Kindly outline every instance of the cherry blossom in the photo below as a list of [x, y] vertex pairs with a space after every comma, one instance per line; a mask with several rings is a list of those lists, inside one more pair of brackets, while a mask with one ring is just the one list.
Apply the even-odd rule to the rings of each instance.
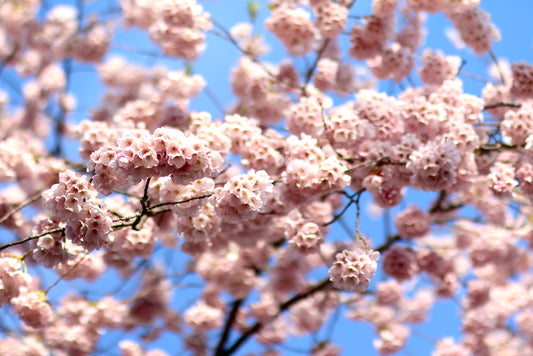
[[[242, 354], [273, 356], [292, 353], [325, 356], [360, 353], [372, 346], [378, 354], [411, 353], [439, 356], [533, 355], [532, 263], [533, 227], [533, 65], [522, 43], [512, 42], [524, 57], [509, 56], [494, 42], [514, 40], [507, 27], [479, 0], [369, 0], [285, 0], [249, 1], [242, 10], [236, 4], [190, 0], [115, 0], [105, 6], [88, 0], [69, 3], [11, 0], [0, 3], [0, 308], [0, 355], [107, 355], [142, 356], [181, 354], [228, 356]], [[464, 49], [434, 46], [434, 14], [449, 23]], [[417, 350], [422, 330], [440, 322], [436, 310], [445, 304], [454, 311], [446, 315], [457, 331], [450, 335], [439, 330]], [[374, 337], [343, 344], [339, 324], [367, 323]], [[506, 3], [513, 17], [525, 12]]]

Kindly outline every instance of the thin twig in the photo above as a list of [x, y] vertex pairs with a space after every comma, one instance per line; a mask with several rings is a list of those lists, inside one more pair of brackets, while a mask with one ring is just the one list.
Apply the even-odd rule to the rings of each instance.
[[179, 201], [173, 202], [160, 203], [149, 207], [152, 209], [158, 208], [164, 206], [175, 205], [184, 203], [189, 202], [195, 200], [211, 197], [213, 194], [211, 193], [209, 194], [202, 195], [200, 196], [194, 197]]
[[0, 220], [0, 224], [2, 224], [14, 215], [14, 214], [22, 209], [27, 206], [33, 203], [41, 198], [43, 190], [42, 190], [38, 192], [34, 195], [34, 196], [23, 202], [18, 205], [12, 210], [4, 215]]
[[491, 49], [489, 52], [488, 51], [490, 57], [495, 64], [500, 76], [501, 84], [504, 85], [506, 84], [505, 77], [501, 67], [499, 63], [499, 61], [497, 57]]
[[50, 230], [37, 235], [35, 235], [25, 238], [26, 239], [16, 241], [0, 246], [0, 251], [1, 251], [10, 247], [26, 243], [27, 242], [41, 237], [46, 235], [55, 233], [60, 232], [64, 232], [65, 228], [55, 228], [57, 229]]
[[64, 277], [71, 273], [89, 254], [88, 250], [81, 258], [77, 261], [63, 274], [53, 283], [47, 288], [43, 291], [46, 295], [50, 290], [50, 289], [57, 285], [58, 283], [64, 279]]
[[333, 219], [323, 224], [324, 227], [330, 225], [340, 219], [347, 210], [352, 204], [356, 203], [356, 200], [354, 200], [355, 197], [363, 192], [366, 189], [363, 189], [351, 195], [350, 195], [343, 191], [341, 193], [345, 195], [349, 200], [349, 203], [342, 209], [340, 213], [334, 215]]

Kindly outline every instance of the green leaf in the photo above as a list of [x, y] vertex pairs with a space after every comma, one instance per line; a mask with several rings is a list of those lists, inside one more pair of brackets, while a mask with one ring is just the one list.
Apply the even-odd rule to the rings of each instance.
[[251, 22], [254, 22], [256, 20], [258, 16], [258, 12], [261, 6], [261, 4], [259, 1], [249, 0], [247, 6], [247, 8], [248, 14], [251, 20]]

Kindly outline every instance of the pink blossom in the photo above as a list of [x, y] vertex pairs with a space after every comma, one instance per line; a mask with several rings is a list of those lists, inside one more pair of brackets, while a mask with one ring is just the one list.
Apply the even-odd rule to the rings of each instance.
[[292, 136], [292, 135], [287, 138], [286, 149], [288, 158], [295, 160], [303, 160], [308, 161], [311, 163], [318, 164], [326, 159], [326, 154], [323, 149], [319, 146], [319, 142], [317, 138], [314, 138], [309, 135], [305, 134], [301, 134], [300, 137]]
[[432, 141], [421, 147], [410, 155], [409, 160], [406, 167], [412, 172], [411, 184], [415, 187], [427, 191], [435, 191], [448, 188], [456, 182], [457, 178], [457, 168], [461, 160], [459, 153], [455, 145], [450, 142], [439, 144]]
[[491, 41], [495, 41], [500, 40], [500, 33], [496, 26], [490, 22], [490, 15], [481, 9], [477, 7], [465, 11], [455, 12], [447, 14], [457, 30], [458, 30], [464, 43], [472, 49], [476, 55], [480, 55], [490, 50], [492, 46]]
[[[325, 111], [326, 107], [323, 99], [315, 96], [308, 97], [302, 97], [297, 104], [291, 106], [287, 111], [287, 127], [292, 134], [299, 136], [303, 133], [316, 138], [320, 136], [324, 129]], [[319, 76], [320, 70], [315, 74]], [[333, 83], [330, 82], [331, 86], [328, 88], [331, 88]], [[334, 80], [335, 70], [332, 81]]]
[[[11, 0], [0, 4], [0, 70], [6, 89], [0, 92], [0, 221], [0, 304], [15, 323], [4, 322], [0, 354], [23, 356], [83, 356], [100, 352], [136, 356], [164, 356], [165, 352], [147, 345], [176, 336], [184, 351], [196, 355], [246, 353], [247, 342], [260, 343], [262, 356], [279, 356], [293, 337], [316, 335], [304, 351], [315, 356], [337, 356], [343, 352], [321, 330], [337, 316], [371, 324], [376, 332], [374, 347], [380, 355], [400, 352], [407, 342], [412, 324], [425, 323], [438, 298], [457, 299], [461, 341], [436, 336], [433, 356], [533, 354], [532, 263], [533, 217], [533, 65], [521, 61], [511, 65], [490, 50], [501, 35], [478, 0], [372, 0], [366, 11], [354, 0], [269, 0], [267, 7], [254, 0], [245, 5], [250, 22], [234, 25], [205, 10], [220, 7], [195, 0], [119, 0], [118, 12], [91, 5], [46, 7], [37, 0]], [[450, 20], [458, 40], [478, 55], [491, 54], [481, 97], [462, 81], [470, 73], [484, 75], [452, 53], [423, 47], [435, 13]], [[381, 238], [370, 226], [377, 213], [394, 227]], [[204, 72], [204, 60], [196, 61], [206, 48], [215, 60], [212, 72]], [[154, 49], [127, 40], [132, 33], [151, 38]], [[212, 93], [209, 89], [222, 78], [229, 78], [230, 91]], [[101, 83], [101, 92], [82, 96], [81, 87]], [[232, 68], [224, 68], [226, 50], [239, 54]], [[380, 254], [383, 279], [372, 286]], [[268, 40], [280, 41], [266, 59]], [[127, 335], [107, 348], [107, 337]], [[420, 197], [430, 199], [419, 207], [409, 204]], [[186, 288], [195, 301], [180, 300]], [[128, 61], [115, 56], [118, 51], [128, 56]], [[280, 47], [289, 58], [276, 56]], [[79, 143], [79, 156], [70, 149]], [[127, 31], [113, 31], [121, 23]], [[400, 205], [389, 214], [383, 210]]]
[[[150, 186], [150, 195], [154, 202], [163, 203], [169, 203], [169, 205], [176, 214], [186, 216], [186, 215], [193, 216], [197, 215], [198, 210], [203, 207], [206, 201], [203, 199], [194, 199], [202, 196], [206, 197], [212, 194], [215, 188], [215, 183], [213, 179], [209, 178], [204, 178], [193, 181], [186, 185], [180, 184], [174, 184], [170, 178], [166, 177], [153, 180]], [[170, 203], [181, 202], [178, 204], [170, 204]]]
[[327, 1], [316, 5], [313, 9], [316, 16], [315, 24], [323, 38], [329, 38], [334, 37], [342, 33], [347, 23], [348, 9], [341, 4]]
[[523, 62], [519, 63], [515, 63], [511, 66], [512, 74], [512, 85], [510, 89], [510, 94], [515, 97], [522, 99], [531, 98], [533, 97], [533, 65]]
[[360, 60], [368, 59], [373, 57], [379, 53], [383, 48], [387, 40], [392, 36], [394, 29], [394, 25], [393, 21], [394, 17], [390, 16], [383, 17], [372, 15], [365, 19], [365, 26], [357, 24], [350, 30], [350, 44], [351, 46], [349, 52], [350, 56]]
[[374, 346], [380, 354], [385, 355], [394, 353], [400, 351], [404, 346], [408, 338], [410, 333], [408, 328], [401, 324], [394, 323], [383, 327], [378, 330], [378, 339], [374, 340]]
[[376, 138], [385, 141], [389, 141], [393, 143], [399, 141], [404, 133], [404, 124], [401, 118], [401, 110], [402, 102], [393, 97], [387, 95], [383, 93], [379, 93], [373, 90], [360, 90], [357, 94], [357, 100], [354, 105], [354, 108], [361, 119], [367, 120], [375, 126]]
[[231, 112], [237, 114], [253, 117], [260, 121], [264, 125], [269, 125], [278, 122], [284, 118], [283, 112], [287, 109], [291, 102], [283, 93], [287, 91], [287, 85], [271, 80], [273, 75], [279, 71], [272, 68], [268, 68], [252, 61], [249, 57], [244, 57], [239, 60], [237, 65], [232, 71], [231, 76], [232, 90], [241, 101], [235, 105]]
[[215, 208], [211, 203], [207, 203], [198, 210], [196, 216], [180, 216], [178, 219], [177, 226], [178, 230], [184, 239], [181, 250], [192, 255], [197, 255], [204, 252], [212, 246], [214, 247], [218, 247], [216, 241], [213, 237], [220, 233], [221, 229], [221, 217], [216, 213]]
[[96, 63], [100, 62], [108, 51], [111, 39], [111, 32], [109, 28], [101, 24], [93, 24], [82, 36], [78, 36], [72, 41], [73, 43], [69, 49], [73, 57], [82, 62], [92, 62]]
[[532, 165], [528, 163], [524, 163], [516, 172], [516, 177], [519, 179], [520, 185], [522, 192], [528, 195], [532, 195], [533, 193], [533, 165]]
[[23, 289], [28, 287], [32, 280], [32, 277], [27, 273], [21, 269], [22, 265], [22, 261], [18, 258], [5, 256], [1, 255], [0, 260], [0, 305], [8, 304], [12, 298], [17, 297]]
[[220, 121], [212, 122], [210, 113], [205, 112], [199, 113], [191, 113], [191, 119], [190, 128], [198, 138], [205, 141], [209, 149], [217, 151], [222, 155], [226, 154], [230, 151], [232, 143], [231, 144], [231, 139], [224, 134], [225, 129], [223, 124]]
[[128, 229], [122, 229], [113, 233], [113, 241], [105, 247], [109, 253], [113, 251], [119, 252], [122, 258], [127, 258], [131, 259], [134, 257], [140, 257], [149, 258], [152, 254], [156, 241], [156, 237], [154, 234], [154, 220], [147, 220], [140, 229], [136, 230]]
[[279, 307], [278, 302], [276, 296], [272, 293], [264, 291], [266, 292], [261, 293], [261, 296], [258, 302], [255, 303], [250, 306], [250, 314], [259, 321], [263, 322], [267, 322], [275, 317], [279, 312]]
[[467, 356], [471, 354], [469, 350], [465, 347], [461, 345], [454, 342], [452, 338], [447, 337], [437, 342], [435, 349], [432, 354], [432, 356]]
[[518, 145], [524, 145], [528, 136], [533, 132], [533, 103], [528, 102], [523, 104], [517, 111], [510, 110], [505, 113], [503, 121], [501, 123], [501, 130], [503, 135], [508, 139], [511, 144]]
[[77, 135], [80, 137], [80, 154], [84, 159], [88, 159], [92, 153], [101, 147], [112, 142], [115, 133], [109, 125], [103, 122], [99, 122], [84, 120], [78, 126], [76, 130]]
[[12, 356], [46, 356], [50, 354], [48, 349], [37, 336], [27, 336], [20, 338], [8, 337], [0, 340], [0, 352], [5, 353], [9, 352]]
[[517, 315], [516, 320], [518, 327], [523, 334], [525, 334], [530, 340], [533, 336], [533, 330], [531, 326], [533, 321], [533, 312], [530, 308], [526, 308], [526, 309], [522, 311]]
[[254, 136], [249, 140], [241, 162], [243, 166], [248, 169], [263, 170], [272, 176], [278, 176], [285, 166], [285, 158], [282, 152], [284, 151], [285, 145], [284, 138], [280, 136], [276, 131], [270, 130], [270, 132], [265, 132], [265, 135], [258, 135]]
[[326, 133], [333, 146], [337, 148], [352, 148], [359, 143], [366, 139], [371, 139], [375, 137], [375, 127], [368, 120], [360, 118], [357, 113], [351, 105], [346, 105], [329, 112], [328, 116], [325, 120]]
[[514, 247], [511, 243], [512, 239], [504, 229], [493, 227], [490, 231], [486, 231], [486, 233], [482, 234], [472, 241], [472, 243], [469, 247], [470, 258], [474, 266], [484, 266], [488, 264], [496, 264], [501, 266], [512, 254]]
[[426, 20], [426, 16], [422, 13], [415, 12], [415, 13], [409, 11], [408, 7], [404, 7], [404, 8], [400, 10], [402, 14], [406, 20], [400, 30], [395, 36], [395, 41], [403, 47], [407, 48], [414, 52], [418, 51], [419, 47], [423, 44], [425, 39], [426, 33], [424, 26]]
[[223, 219], [232, 222], [238, 222], [254, 218], [261, 210], [264, 206], [266, 202], [266, 198], [273, 190], [272, 181], [269, 176], [265, 171], [257, 171], [251, 170], [245, 175], [241, 175], [233, 177], [225, 184], [223, 188], [220, 188], [215, 191], [215, 210]]
[[301, 8], [294, 8], [284, 4], [274, 10], [269, 18], [265, 19], [265, 28], [276, 35], [286, 48], [290, 54], [296, 56], [303, 55], [311, 50], [315, 39], [315, 29], [310, 18], [310, 13]]
[[46, 301], [47, 299], [44, 293], [40, 291], [33, 292], [23, 291], [19, 296], [12, 299], [11, 302], [14, 311], [26, 325], [35, 328], [41, 328], [52, 322], [53, 314], [52, 308], [50, 306]]
[[100, 77], [105, 84], [117, 87], [126, 87], [137, 86], [147, 79], [148, 74], [146, 70], [136, 65], [127, 63], [122, 57], [117, 56], [113, 56], [104, 63], [101, 63], [97, 68]]
[[452, 273], [446, 273], [441, 277], [440, 284], [437, 289], [437, 295], [442, 298], [449, 298], [454, 296], [460, 284], [457, 277]]
[[334, 157], [331, 157], [318, 164], [311, 164], [305, 160], [297, 159], [292, 160], [288, 163], [284, 178], [285, 180], [284, 193], [288, 200], [297, 204], [303, 204], [310, 201], [320, 195], [342, 189], [348, 185], [349, 181], [349, 177], [344, 173], [346, 169], [342, 163]]
[[50, 189], [43, 193], [47, 207], [51, 211], [56, 214], [61, 218], [67, 219], [76, 218], [84, 212], [92, 208], [96, 208], [99, 202], [98, 196], [96, 191], [90, 184], [87, 178], [72, 171], [68, 170], [59, 174], [60, 183], [56, 184]]
[[206, 330], [216, 329], [222, 326], [223, 318], [223, 314], [221, 309], [212, 307], [208, 305], [204, 302], [201, 301], [191, 308], [189, 308], [184, 316], [184, 322], [191, 327], [197, 332], [208, 331]]
[[390, 174], [384, 174], [381, 172], [375, 172], [378, 174], [370, 174], [363, 179], [362, 186], [365, 188], [371, 193], [377, 205], [384, 208], [389, 208], [398, 205], [403, 199], [405, 191], [403, 187], [399, 182], [394, 180], [394, 177]]
[[387, 281], [381, 282], [377, 285], [376, 295], [377, 303], [381, 305], [397, 305], [401, 300], [403, 293], [403, 289], [402, 285], [398, 282], [394, 280]]
[[436, 251], [434, 250], [424, 248], [417, 251], [416, 254], [417, 262], [419, 270], [427, 273], [431, 276], [438, 278], [441, 278], [444, 273], [447, 266], [446, 260]]
[[312, 351], [311, 356], [339, 356], [341, 353], [341, 349], [340, 347], [330, 343], [320, 343], [320, 344], [314, 347]]
[[241, 47], [244, 51], [248, 55], [253, 58], [257, 58], [269, 51], [269, 47], [264, 42], [262, 37], [252, 33], [252, 23], [239, 23], [230, 28], [230, 33], [234, 39], [238, 41]]
[[468, 302], [470, 308], [476, 308], [481, 306], [485, 304], [489, 300], [490, 294], [490, 288], [489, 284], [485, 281], [481, 280], [476, 280], [468, 282]]
[[445, 80], [454, 78], [457, 73], [461, 62], [459, 57], [453, 56], [445, 57], [441, 51], [434, 51], [427, 49], [422, 54], [421, 60], [423, 65], [419, 70], [419, 74], [423, 82], [428, 85], [441, 85]]
[[168, 55], [176, 56], [186, 60], [195, 60], [205, 48], [205, 31], [209, 30], [211, 26], [208, 14], [204, 12], [202, 7], [193, 0], [182, 0], [178, 1], [160, 0], [155, 3], [154, 18], [148, 29], [151, 38], [161, 46], [164, 52]]
[[404, 238], [415, 238], [423, 236], [430, 231], [430, 216], [415, 205], [410, 205], [407, 209], [403, 211], [396, 217], [395, 224], [399, 235]]
[[[64, 234], [60, 231], [55, 233], [44, 235], [35, 241], [35, 246], [32, 253], [32, 256], [36, 262], [41, 263], [47, 268], [51, 268], [61, 262], [65, 262], [74, 256], [75, 251], [70, 241], [64, 238]], [[36, 235], [59, 228], [62, 225], [60, 219], [54, 217], [41, 219], [35, 226], [32, 232]]]
[[123, 340], [119, 342], [119, 347], [121, 351], [121, 355], [124, 356], [141, 356], [143, 355], [143, 351], [140, 345], [131, 340]]
[[291, 314], [290, 319], [294, 326], [294, 331], [296, 335], [317, 331], [324, 322], [333, 306], [334, 306], [327, 294], [322, 293], [320, 294], [316, 294], [312, 297], [305, 300], [299, 303], [291, 309]]
[[127, 308], [126, 304], [122, 301], [116, 300], [109, 296], [106, 296], [99, 301], [96, 306], [97, 311], [96, 316], [96, 324], [102, 326], [109, 328], [119, 328], [127, 313]]
[[90, 251], [95, 249], [99, 249], [108, 243], [112, 241], [113, 237], [110, 235], [112, 222], [111, 218], [101, 210], [95, 208], [85, 210], [74, 220], [68, 221], [65, 227], [65, 236], [73, 242], [82, 246]]
[[[487, 83], [482, 92], [482, 97], [484, 101], [486, 106], [495, 105], [501, 103], [510, 102], [509, 87], [502, 85], [495, 85], [491, 83]], [[507, 111], [513, 109], [507, 106], [496, 106], [498, 107], [491, 108], [486, 111], [495, 117], [503, 117]]]
[[269, 324], [259, 332], [257, 337], [258, 341], [265, 345], [269, 345], [282, 343], [286, 340], [287, 336], [286, 331], [288, 327], [287, 322], [283, 317], [279, 317]]
[[398, 5], [399, 0], [376, 0], [372, 2], [372, 9], [374, 14], [381, 17], [385, 17], [393, 15]]
[[160, 316], [163, 316], [171, 297], [169, 281], [165, 279], [162, 271], [155, 269], [148, 269], [143, 273], [141, 286], [129, 307], [129, 322], [134, 324], [139, 323], [150, 323]]
[[228, 245], [226, 249], [218, 249], [212, 252], [207, 252], [201, 255], [195, 268], [196, 272], [206, 280], [217, 284], [219, 289], [228, 291], [229, 293], [237, 298], [243, 298], [247, 296], [251, 289], [257, 285], [257, 280], [255, 275], [245, 258], [237, 256], [245, 250], [234, 243]]
[[422, 323], [427, 320], [432, 307], [435, 301], [435, 297], [433, 291], [425, 289], [421, 289], [412, 299], [407, 299], [405, 298], [401, 300], [399, 307], [400, 314], [399, 319], [404, 323]]
[[38, 77], [39, 84], [42, 90], [48, 93], [58, 92], [62, 90], [66, 84], [66, 80], [65, 75], [62, 69], [57, 65], [49, 65], [41, 70]]
[[298, 210], [294, 210], [286, 217], [286, 228], [284, 232], [287, 240], [302, 252], [312, 252], [317, 250], [323, 238], [323, 232], [320, 227], [320, 226], [310, 220], [304, 218]]
[[422, 11], [434, 14], [435, 13], [439, 11], [443, 10], [443, 1], [441, 0], [408, 0], [407, 5], [411, 10], [416, 11]]
[[511, 165], [500, 162], [496, 162], [490, 171], [491, 188], [496, 195], [501, 196], [509, 196], [518, 183], [515, 179], [515, 168]]
[[66, 262], [62, 262], [55, 266], [54, 270], [65, 280], [72, 280], [78, 278], [84, 279], [88, 281], [94, 281], [100, 277], [104, 273], [106, 266], [102, 258], [102, 254], [97, 252], [89, 255], [83, 255], [81, 250], [77, 249], [78, 256]]
[[441, 103], [437, 104], [433, 104], [423, 96], [413, 97], [410, 101], [405, 101], [403, 108], [403, 114], [406, 130], [411, 133], [416, 134], [418, 138], [424, 142], [427, 142], [435, 139], [438, 135], [444, 131], [444, 123], [447, 119], [445, 107]]
[[288, 250], [281, 252], [272, 268], [270, 280], [269, 282], [270, 288], [278, 293], [284, 293], [301, 290], [305, 285], [305, 274], [310, 267], [308, 262], [305, 258], [305, 256], [296, 250], [292, 250], [288, 249]]
[[374, 75], [379, 79], [385, 79], [390, 78], [398, 83], [408, 76], [415, 66], [414, 58], [411, 49], [402, 46], [396, 42], [384, 50], [381, 55], [375, 57], [368, 61], [368, 65]]
[[384, 273], [394, 278], [399, 281], [407, 280], [413, 278], [418, 272], [418, 265], [416, 259], [416, 255], [413, 250], [396, 245], [395, 245], [385, 253], [383, 259], [383, 266], [382, 266]]
[[485, 305], [475, 309], [467, 310], [463, 318], [463, 324], [462, 328], [463, 332], [471, 333], [479, 335], [489, 334], [488, 333], [496, 328], [497, 324], [497, 319], [493, 313], [489, 313]]
[[379, 253], [371, 250], [366, 251], [360, 248], [352, 251], [345, 250], [336, 255], [336, 260], [330, 268], [328, 273], [336, 288], [354, 291], [363, 292], [367, 289], [371, 278], [374, 276], [377, 266], [376, 262], [379, 258]]

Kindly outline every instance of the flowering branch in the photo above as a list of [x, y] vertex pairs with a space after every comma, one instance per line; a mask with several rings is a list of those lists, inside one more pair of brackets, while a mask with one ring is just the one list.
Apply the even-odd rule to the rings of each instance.
[[[320, 282], [309, 288], [304, 292], [295, 295], [279, 305], [279, 310], [274, 318], [278, 316], [283, 312], [287, 310], [292, 306], [318, 292], [332, 287], [332, 284], [329, 279], [325, 279]], [[220, 350], [215, 356], [229, 356], [233, 354], [252, 336], [258, 333], [266, 324], [261, 322], [257, 322], [249, 328], [226, 350]]]
[[56, 228], [42, 233], [25, 238], [26, 239], [16, 241], [0, 246], [0, 251], [1, 251], [10, 247], [18, 245], [23, 244], [32, 240], [40, 238], [40, 237], [59, 232], [64, 233], [65, 228]]

